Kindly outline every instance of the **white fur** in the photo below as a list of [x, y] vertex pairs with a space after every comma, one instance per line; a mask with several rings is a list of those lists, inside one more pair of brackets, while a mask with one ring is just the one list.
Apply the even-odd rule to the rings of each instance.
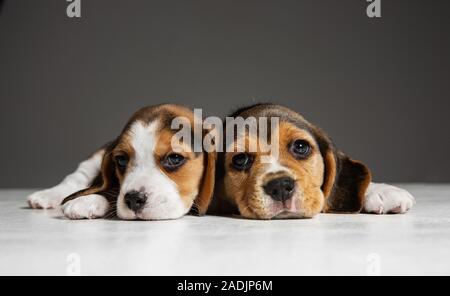
[[[292, 174], [291, 170], [280, 163], [278, 157], [270, 156], [266, 158], [264, 174], [261, 175], [260, 181], [269, 174], [283, 173]], [[285, 211], [287, 209], [283, 203], [275, 201], [262, 189], [260, 193], [262, 197], [263, 207], [268, 211], [274, 214]], [[288, 202], [288, 210], [292, 211], [297, 211], [297, 202], [295, 197]], [[287, 218], [291, 216], [298, 215], [294, 213], [288, 214], [284, 216]], [[259, 186], [261, 187], [264, 185], [262, 184]]]
[[100, 195], [94, 194], [80, 197], [65, 203], [62, 207], [63, 214], [70, 219], [91, 219], [100, 218], [105, 216], [109, 208], [109, 204], [106, 198]]
[[58, 185], [52, 188], [36, 192], [28, 196], [27, 200], [30, 207], [37, 209], [43, 209], [58, 208], [65, 197], [69, 196], [71, 194], [88, 187], [100, 171], [102, 159], [104, 154], [104, 150], [101, 150], [88, 159], [84, 161], [80, 164], [75, 172], [69, 175]]
[[[150, 220], [173, 219], [179, 218], [186, 214], [190, 208], [182, 199], [174, 182], [162, 172], [155, 160], [154, 151], [157, 141], [157, 134], [158, 122], [153, 122], [147, 125], [141, 122], [137, 122], [130, 128], [131, 142], [135, 152], [135, 159], [129, 162], [133, 167], [128, 168], [127, 173], [122, 185], [117, 204], [117, 213], [120, 218], [129, 220], [136, 219]], [[125, 194], [131, 191], [141, 191], [146, 193], [148, 197], [145, 207], [136, 213], [129, 209], [126, 205], [124, 199]]]
[[381, 214], [386, 214], [391, 213], [396, 214], [401, 213], [405, 213], [410, 210], [415, 203], [414, 197], [407, 191], [403, 189], [387, 184], [383, 184], [371, 183], [368, 188], [365, 197], [364, 211], [368, 213]]
[[267, 158], [265, 174], [281, 172], [290, 172], [290, 170], [286, 167], [280, 164], [278, 159], [272, 156], [271, 156]]

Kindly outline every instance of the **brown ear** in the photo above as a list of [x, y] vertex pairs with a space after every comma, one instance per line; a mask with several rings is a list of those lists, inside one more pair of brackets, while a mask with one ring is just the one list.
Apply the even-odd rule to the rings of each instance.
[[351, 159], [340, 151], [335, 151], [331, 146], [324, 155], [325, 171], [324, 182], [322, 188], [326, 200], [323, 212], [335, 212], [356, 213], [361, 211], [364, 203], [365, 193], [371, 181], [371, 176], [370, 172], [366, 166], [360, 162]]
[[215, 176], [217, 156], [217, 152], [204, 152], [205, 156], [204, 161], [204, 171], [198, 195], [194, 203], [191, 213], [196, 215], [201, 216], [205, 215], [213, 198], [215, 181]]
[[90, 187], [79, 191], [70, 195], [63, 200], [62, 205], [66, 203], [71, 200], [84, 196], [92, 194], [96, 194], [103, 195], [110, 203], [115, 202], [119, 193], [119, 182], [115, 173], [115, 164], [112, 158], [112, 154], [111, 153], [115, 146], [115, 142], [114, 142], [106, 146], [104, 155], [102, 161], [101, 170], [97, 177], [94, 180]]

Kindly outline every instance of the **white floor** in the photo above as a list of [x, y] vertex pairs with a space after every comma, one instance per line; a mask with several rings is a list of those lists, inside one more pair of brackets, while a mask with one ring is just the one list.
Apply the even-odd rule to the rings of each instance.
[[416, 197], [418, 203], [412, 211], [405, 215], [334, 215], [324, 214], [308, 220], [252, 221], [235, 218], [215, 217], [187, 217], [174, 221], [152, 222], [100, 220], [88, 221], [70, 221], [60, 217], [56, 211], [31, 210], [26, 208], [25, 197], [30, 191], [0, 191], [0, 275], [70, 275], [74, 274], [91, 275], [262, 275], [339, 275], [343, 274], [358, 275], [425, 275], [450, 274], [450, 185], [406, 185]]

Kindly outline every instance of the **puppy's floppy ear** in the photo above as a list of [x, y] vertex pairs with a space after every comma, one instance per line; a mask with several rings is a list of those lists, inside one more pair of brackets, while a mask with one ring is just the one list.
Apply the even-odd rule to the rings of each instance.
[[90, 187], [87, 188], [74, 193], [70, 195], [63, 200], [62, 205], [66, 203], [71, 200], [84, 196], [92, 194], [97, 194], [102, 195], [110, 202], [115, 202], [119, 193], [119, 181], [116, 175], [115, 170], [115, 163], [112, 157], [112, 151], [116, 145], [116, 141], [115, 141], [107, 145], [106, 146], [104, 155], [102, 160], [101, 169], [97, 177], [95, 178]]
[[[212, 145], [206, 148], [204, 152], [204, 170], [198, 195], [191, 210], [191, 214], [201, 216], [205, 215], [213, 198], [215, 183], [216, 166], [217, 158], [217, 150], [214, 146], [214, 142]], [[214, 131], [206, 131], [203, 135], [203, 139], [209, 133], [214, 133]]]
[[216, 152], [212, 152], [206, 153], [205, 151], [205, 167], [198, 196], [197, 196], [193, 210], [194, 214], [201, 216], [205, 215], [208, 209], [213, 197], [215, 181], [215, 170], [217, 154]]
[[362, 163], [351, 159], [346, 155], [335, 148], [329, 138], [323, 132], [319, 131], [319, 144], [321, 152], [323, 156], [325, 166], [324, 179], [322, 188], [325, 198], [325, 204], [323, 212], [335, 212], [356, 213], [361, 211], [363, 207], [365, 197], [365, 193], [371, 181], [371, 174], [368, 168]]

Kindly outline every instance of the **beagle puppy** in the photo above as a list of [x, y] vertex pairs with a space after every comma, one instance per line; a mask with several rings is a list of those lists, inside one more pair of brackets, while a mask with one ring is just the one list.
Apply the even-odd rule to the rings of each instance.
[[[382, 214], [407, 212], [414, 204], [414, 198], [406, 191], [389, 185], [371, 183], [371, 173], [363, 163], [352, 159], [337, 149], [327, 135], [322, 130], [310, 123], [297, 113], [285, 107], [271, 104], [258, 104], [238, 110], [229, 117], [242, 119], [266, 117], [270, 121], [278, 117], [278, 130], [271, 130], [268, 135], [275, 139], [274, 133], [277, 133], [278, 145], [278, 157], [271, 157], [258, 141], [261, 128], [257, 122], [258, 134], [252, 134], [248, 132], [234, 135], [233, 147], [241, 140], [245, 147], [226, 149], [218, 157], [215, 197], [210, 209], [211, 214], [237, 214], [247, 218], [258, 219], [309, 218], [319, 213], [357, 213], [362, 212]], [[258, 148], [256, 152], [249, 152], [247, 147], [256, 142]], [[263, 162], [263, 155], [267, 160]]]
[[195, 152], [191, 143], [182, 142], [175, 148], [171, 139], [177, 131], [172, 129], [171, 124], [176, 117], [190, 126], [194, 125], [194, 113], [187, 108], [176, 105], [160, 105], [143, 108], [134, 114], [118, 137], [81, 164], [75, 172], [68, 176], [58, 186], [35, 193], [28, 197], [28, 203], [33, 208], [54, 208], [62, 204], [62, 210], [65, 216], [71, 219], [91, 219], [116, 215], [121, 219], [132, 220], [136, 219], [149, 220], [176, 219], [186, 214], [192, 209], [200, 215], [205, 213], [213, 194], [216, 153]]

